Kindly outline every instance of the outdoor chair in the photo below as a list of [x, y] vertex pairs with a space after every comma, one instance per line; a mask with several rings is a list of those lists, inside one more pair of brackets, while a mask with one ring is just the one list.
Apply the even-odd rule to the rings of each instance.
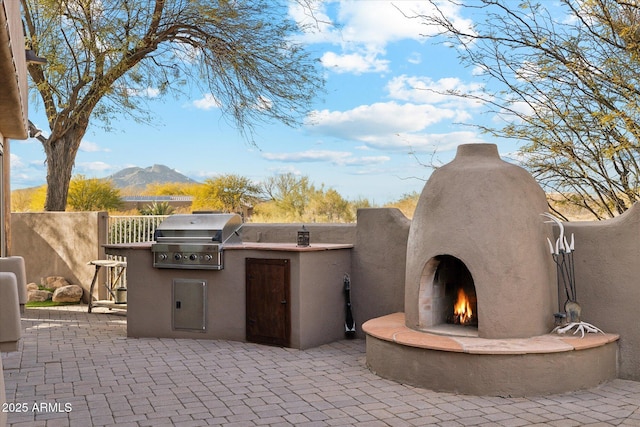
[[20, 313], [24, 313], [27, 300], [27, 287], [25, 264], [23, 257], [17, 256], [12, 256], [8, 257], [4, 257], [0, 258], [0, 272], [11, 272], [15, 274], [17, 282]]
[[18, 343], [21, 338], [21, 317], [19, 305], [19, 296], [16, 274], [9, 272], [0, 272], [0, 352], [18, 351]]

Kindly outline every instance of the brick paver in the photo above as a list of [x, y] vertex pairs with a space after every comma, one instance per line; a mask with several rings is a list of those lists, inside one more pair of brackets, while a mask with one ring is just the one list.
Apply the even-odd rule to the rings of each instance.
[[23, 337], [19, 352], [2, 354], [8, 401], [24, 411], [8, 413], [9, 426], [162, 426], [167, 425], [190, 426], [222, 425], [237, 426], [425, 426], [607, 426], [640, 426], [640, 382], [615, 380], [590, 390], [542, 397], [512, 398], [457, 395], [415, 388], [380, 378], [365, 368], [364, 340], [346, 340], [304, 351], [228, 341], [161, 339], [132, 339], [126, 337], [126, 318], [115, 314], [87, 313], [85, 307], [60, 309], [28, 309], [23, 317]]

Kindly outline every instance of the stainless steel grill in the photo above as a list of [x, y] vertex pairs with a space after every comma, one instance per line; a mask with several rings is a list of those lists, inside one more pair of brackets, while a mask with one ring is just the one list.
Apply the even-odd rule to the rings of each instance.
[[223, 269], [223, 250], [225, 244], [241, 242], [239, 231], [242, 226], [242, 218], [236, 214], [192, 214], [190, 215], [173, 215], [169, 217], [158, 226], [155, 233], [156, 243], [152, 244], [153, 260], [153, 266], [159, 268], [188, 269], [206, 269], [219, 270]]

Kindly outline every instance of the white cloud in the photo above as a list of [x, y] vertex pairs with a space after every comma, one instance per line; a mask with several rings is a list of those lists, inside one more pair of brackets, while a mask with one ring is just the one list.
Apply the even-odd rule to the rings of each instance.
[[280, 174], [286, 174], [290, 173], [296, 176], [300, 176], [302, 175], [302, 171], [292, 165], [286, 165], [272, 168], [268, 168], [269, 171], [279, 175]]
[[293, 162], [328, 162], [340, 166], [358, 166], [385, 163], [391, 159], [387, 156], [373, 156], [355, 157], [352, 153], [343, 151], [317, 150], [307, 150], [307, 151], [288, 153], [263, 153], [262, 157], [270, 161]]
[[155, 98], [159, 96], [161, 91], [157, 88], [146, 87], [148, 88], [143, 89], [139, 91], [139, 96], [142, 96], [150, 98]]
[[[492, 121], [495, 123], [507, 124], [512, 123], [522, 123], [522, 117], [534, 115], [534, 108], [529, 104], [523, 101], [512, 101], [509, 107], [509, 111], [503, 109], [493, 116]], [[539, 106], [540, 112], [544, 107]]]
[[454, 149], [460, 144], [479, 143], [486, 142], [478, 134], [468, 131], [455, 131], [446, 133], [404, 133], [388, 136], [375, 136], [368, 139], [367, 145], [375, 149], [391, 151], [402, 151], [419, 153], [448, 151]]
[[399, 104], [395, 102], [377, 103], [370, 105], [363, 105], [348, 111], [332, 111], [326, 110], [316, 111], [311, 114], [307, 122], [311, 131], [331, 135], [336, 137], [366, 141], [369, 137], [379, 135], [392, 135], [398, 133], [418, 132], [445, 119], [454, 119], [457, 115], [457, 111], [439, 108], [426, 104]]
[[21, 168], [25, 166], [20, 157], [13, 153], [10, 153], [10, 161], [11, 169], [17, 168]]
[[260, 95], [257, 100], [253, 108], [259, 110], [268, 110], [272, 108], [273, 106], [273, 101], [270, 99], [261, 95]]
[[356, 53], [344, 54], [340, 55], [333, 52], [326, 52], [321, 58], [321, 63], [326, 67], [338, 73], [352, 73], [357, 75], [368, 72], [384, 72], [388, 71], [389, 61], [378, 59], [376, 54], [370, 52], [364, 54]]
[[480, 96], [484, 86], [480, 83], [466, 83], [455, 77], [448, 77], [433, 81], [430, 77], [422, 76], [412, 76], [402, 75], [393, 78], [389, 81], [386, 88], [391, 98], [406, 101], [422, 103], [441, 104], [452, 107], [465, 108], [478, 108], [483, 105], [480, 101], [473, 99], [462, 98], [456, 94], [467, 94], [473, 97]]
[[[374, 1], [330, 0], [310, 3], [314, 9], [311, 13], [307, 7], [296, 2], [289, 8], [289, 14], [298, 23], [304, 34], [299, 39], [303, 42], [311, 44], [318, 43], [328, 43], [341, 47], [342, 53], [327, 52], [323, 57], [322, 64], [336, 72], [352, 72], [356, 73], [388, 71], [388, 61], [379, 58], [386, 54], [385, 49], [388, 44], [402, 40], [413, 40], [421, 42], [426, 40], [425, 36], [438, 33], [438, 28], [424, 25], [424, 20], [419, 17], [436, 13], [432, 3], [417, 0], [391, 1]], [[439, 5], [441, 11], [456, 24], [471, 27], [471, 21], [462, 19], [459, 15], [460, 7], [449, 3]], [[408, 60], [415, 64], [421, 60], [418, 56], [412, 55]]]
[[102, 148], [96, 143], [85, 140], [83, 140], [80, 145], [79, 149], [84, 152], [108, 152], [111, 150], [107, 148]]
[[421, 63], [422, 61], [422, 57], [420, 53], [418, 52], [413, 52], [408, 56], [407, 61], [410, 63], [416, 65]]
[[11, 185], [12, 189], [16, 189], [32, 187], [41, 185], [45, 182], [46, 168], [42, 160], [25, 161], [19, 156], [11, 152], [10, 156], [11, 178]]
[[94, 162], [84, 162], [77, 164], [78, 168], [81, 173], [88, 173], [90, 174], [96, 172], [103, 172], [115, 169], [113, 166], [101, 161], [96, 161]]
[[422, 18], [412, 19], [411, 16], [422, 15], [429, 15], [435, 12], [434, 8], [429, 2], [419, 1], [352, 1], [344, 0], [339, 2], [337, 18], [339, 24], [343, 25], [340, 31], [341, 39], [347, 42], [384, 47], [387, 43], [405, 39], [411, 39], [423, 42], [425, 33], [435, 33], [436, 29], [424, 26]]
[[192, 105], [199, 109], [205, 110], [209, 110], [215, 108], [219, 108], [221, 104], [215, 97], [214, 95], [209, 93], [210, 94], [205, 94], [203, 98], [193, 101]]
[[129, 96], [136, 97], [155, 98], [160, 95], [160, 90], [157, 88], [148, 87], [144, 88], [132, 88], [121, 85], [118, 87], [123, 91]]

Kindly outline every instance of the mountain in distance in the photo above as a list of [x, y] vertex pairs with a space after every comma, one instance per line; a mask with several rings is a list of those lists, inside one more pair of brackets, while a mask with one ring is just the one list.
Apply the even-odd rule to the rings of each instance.
[[155, 165], [146, 168], [136, 167], [131, 167], [123, 169], [105, 178], [112, 181], [115, 187], [123, 189], [125, 188], [130, 189], [143, 190], [148, 184], [157, 183], [198, 183], [198, 182], [164, 165]]

